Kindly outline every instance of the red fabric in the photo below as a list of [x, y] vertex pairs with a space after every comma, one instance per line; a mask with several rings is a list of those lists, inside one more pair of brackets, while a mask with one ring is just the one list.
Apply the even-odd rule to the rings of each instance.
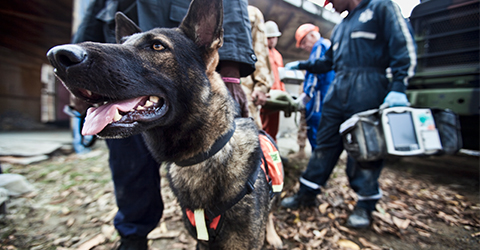
[[[272, 112], [267, 110], [261, 109], [260, 115], [262, 122], [262, 129], [266, 132], [276, 141], [276, 136], [278, 132], [279, 126], [279, 111]], [[286, 91], [284, 83], [280, 81], [278, 70], [279, 67], [284, 67], [282, 55], [274, 48], [269, 50], [269, 54], [270, 64], [273, 72], [274, 78], [274, 82], [271, 88], [273, 90], [279, 90]]]
[[272, 85], [271, 89], [274, 90], [279, 90], [286, 91], [283, 81], [282, 83], [280, 80], [278, 69], [280, 67], [284, 67], [282, 55], [274, 48], [273, 49], [269, 49], [269, 56], [271, 68], [273, 72], [274, 78], [274, 82]]
[[[193, 227], [194, 226], [195, 228], [196, 224], [195, 219], [194, 212], [189, 209], [186, 209], [186, 213], [189, 220]], [[221, 217], [221, 215], [220, 215], [216, 217], [215, 217], [210, 224], [209, 227], [215, 230], [216, 230]], [[208, 219], [207, 215], [206, 217], [205, 215], [206, 219]]]
[[276, 143], [276, 134], [278, 133], [279, 127], [279, 121], [280, 113], [277, 111], [272, 112], [271, 110], [267, 110], [262, 108], [260, 112], [260, 115], [262, 123], [262, 129], [272, 137], [275, 141]]

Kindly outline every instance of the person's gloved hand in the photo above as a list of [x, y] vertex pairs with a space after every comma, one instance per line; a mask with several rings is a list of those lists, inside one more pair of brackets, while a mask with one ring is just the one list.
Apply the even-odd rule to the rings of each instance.
[[388, 107], [405, 106], [409, 106], [410, 104], [405, 93], [403, 93], [395, 91], [390, 91], [387, 95], [384, 100], [384, 103], [380, 106], [384, 107]]
[[290, 62], [288, 63], [284, 66], [285, 70], [295, 70], [299, 69], [299, 61], [293, 61], [295, 62]]
[[305, 109], [306, 105], [311, 99], [307, 94], [303, 93], [295, 100], [296, 107], [297, 105], [297, 110], [301, 110]]

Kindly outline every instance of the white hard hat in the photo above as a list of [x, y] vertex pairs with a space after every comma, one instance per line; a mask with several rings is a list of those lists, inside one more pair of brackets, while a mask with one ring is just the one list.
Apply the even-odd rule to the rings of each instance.
[[273, 21], [268, 21], [265, 23], [265, 27], [266, 33], [267, 38], [273, 37], [277, 37], [281, 36], [282, 33], [279, 30], [277, 24]]

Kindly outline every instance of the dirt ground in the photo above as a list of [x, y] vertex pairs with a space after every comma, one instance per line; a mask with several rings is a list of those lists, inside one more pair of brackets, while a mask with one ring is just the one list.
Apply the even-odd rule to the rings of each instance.
[[[284, 249], [396, 249], [480, 249], [479, 157], [460, 156], [443, 157], [389, 159], [380, 179], [383, 196], [374, 212], [372, 227], [362, 230], [354, 230], [344, 226], [345, 220], [354, 206], [356, 197], [350, 188], [344, 172], [346, 162], [340, 161], [322, 194], [318, 196], [319, 207], [294, 211], [278, 208], [274, 209], [276, 228], [284, 243]], [[112, 223], [116, 210], [114, 192], [108, 165], [107, 149], [103, 141], [98, 141], [92, 152], [84, 155], [68, 154], [56, 152], [49, 160], [27, 166], [2, 163], [3, 172], [24, 175], [37, 191], [18, 197], [11, 197], [7, 204], [7, 213], [0, 216], [0, 249], [28, 249], [35, 250], [58, 249], [93, 249], [97, 250], [110, 249], [116, 245], [119, 239]], [[160, 225], [149, 235], [151, 249], [195, 249], [195, 240], [184, 231], [179, 208], [165, 178], [165, 169], [161, 169], [162, 179], [162, 196], [166, 205]], [[283, 196], [293, 194], [298, 188], [298, 177], [308, 160], [291, 158], [285, 166], [286, 180]], [[265, 249], [274, 249], [265, 244]]]

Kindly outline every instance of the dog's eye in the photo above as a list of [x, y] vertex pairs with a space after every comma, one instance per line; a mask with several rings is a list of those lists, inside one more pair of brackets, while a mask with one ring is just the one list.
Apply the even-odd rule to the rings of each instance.
[[165, 49], [165, 48], [162, 44], [158, 43], [156, 43], [152, 45], [152, 48], [155, 50], [160, 51]]

